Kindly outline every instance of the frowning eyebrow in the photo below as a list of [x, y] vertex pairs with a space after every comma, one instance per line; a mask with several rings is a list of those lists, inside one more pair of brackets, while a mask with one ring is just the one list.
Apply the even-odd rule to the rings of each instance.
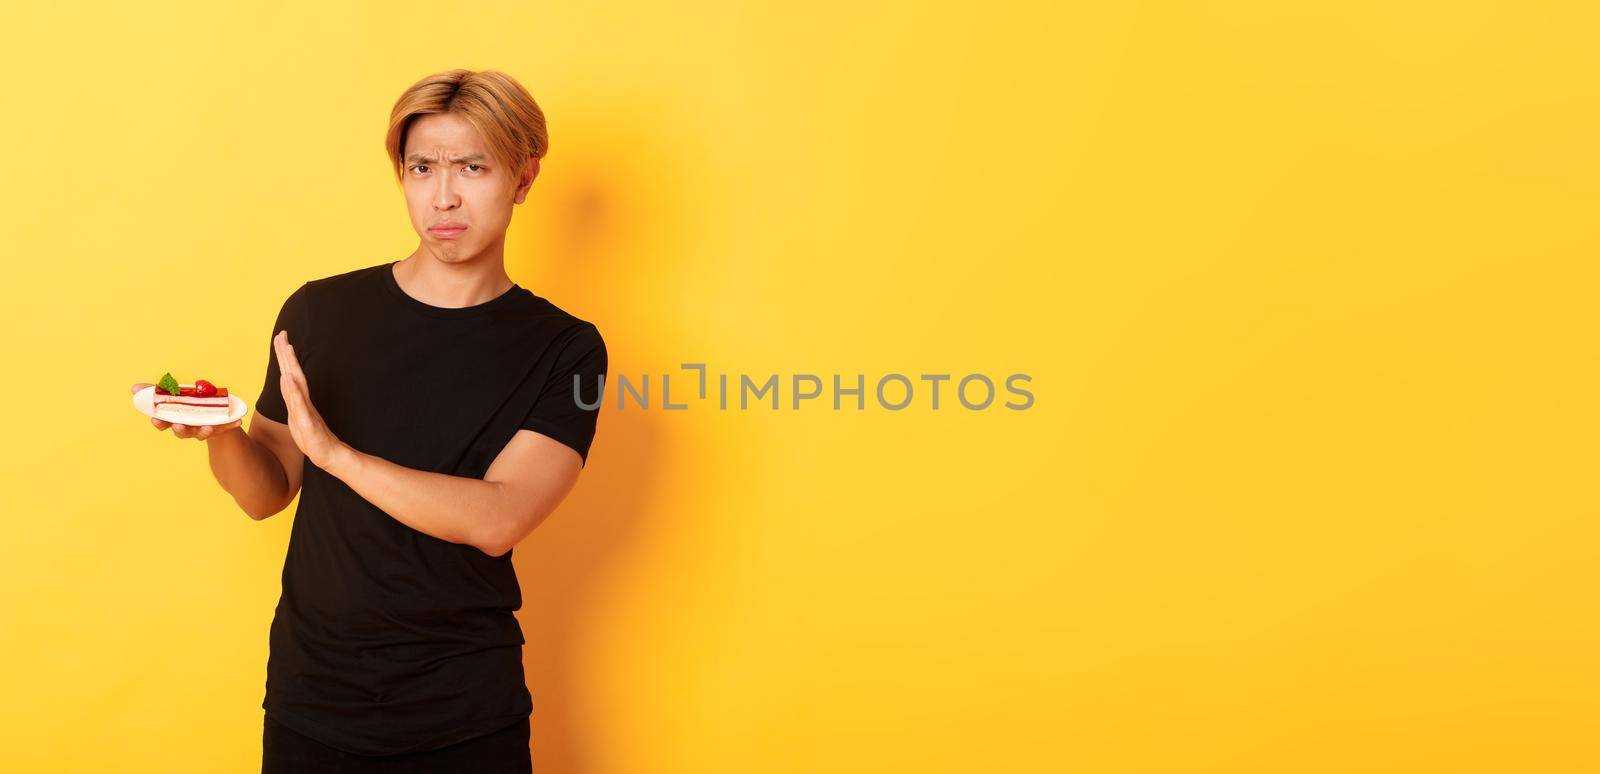
[[[458, 156], [452, 156], [449, 162], [456, 163], [486, 161], [487, 157], [483, 154], [479, 153], [474, 153]], [[414, 153], [408, 156], [406, 160], [408, 164], [427, 162], [436, 162], [435, 157], [419, 153]]]

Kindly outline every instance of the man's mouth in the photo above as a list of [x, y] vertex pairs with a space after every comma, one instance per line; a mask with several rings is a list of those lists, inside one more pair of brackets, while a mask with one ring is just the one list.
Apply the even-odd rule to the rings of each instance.
[[440, 238], [452, 238], [458, 236], [468, 228], [464, 225], [458, 224], [446, 224], [428, 228], [429, 232]]

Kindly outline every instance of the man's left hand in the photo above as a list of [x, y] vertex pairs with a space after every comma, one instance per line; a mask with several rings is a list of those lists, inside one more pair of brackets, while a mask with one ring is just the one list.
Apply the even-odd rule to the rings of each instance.
[[287, 331], [280, 331], [274, 339], [274, 349], [280, 371], [280, 390], [288, 412], [288, 425], [294, 442], [313, 464], [328, 471], [349, 449], [330, 430], [311, 402], [308, 384], [293, 347], [289, 342]]

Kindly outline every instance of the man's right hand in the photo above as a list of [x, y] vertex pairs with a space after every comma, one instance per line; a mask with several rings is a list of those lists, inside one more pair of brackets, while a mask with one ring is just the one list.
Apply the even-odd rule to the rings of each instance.
[[[242, 418], [223, 425], [214, 425], [192, 426], [179, 423], [174, 423], [151, 417], [151, 422], [157, 430], [163, 430], [171, 428], [173, 435], [180, 438], [191, 438], [199, 440], [207, 440], [221, 434], [226, 431], [240, 427], [242, 423]], [[131, 389], [131, 393], [136, 393], [143, 388], [153, 386], [149, 383], [135, 383]]]

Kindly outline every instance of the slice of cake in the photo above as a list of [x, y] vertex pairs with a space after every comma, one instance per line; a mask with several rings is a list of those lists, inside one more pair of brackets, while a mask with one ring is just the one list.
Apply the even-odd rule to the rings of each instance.
[[180, 384], [167, 373], [156, 387], [153, 396], [153, 409], [158, 418], [179, 423], [198, 418], [205, 419], [226, 418], [231, 410], [227, 388], [218, 388], [202, 378], [191, 385]]

